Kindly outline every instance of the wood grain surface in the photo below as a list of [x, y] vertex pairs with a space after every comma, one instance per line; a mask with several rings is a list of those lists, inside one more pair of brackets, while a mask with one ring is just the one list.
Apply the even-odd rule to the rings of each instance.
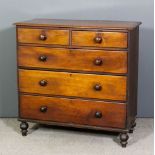
[[[127, 33], [119, 32], [103, 32], [87, 31], [72, 31], [72, 45], [75, 46], [91, 46], [100, 47], [113, 48], [117, 47], [118, 48], [127, 48]], [[102, 41], [100, 43], [96, 43], [95, 40], [96, 37], [98, 37], [102, 38]]]
[[[23, 28], [19, 28], [17, 29], [18, 35], [18, 42], [23, 43], [31, 43], [46, 44], [63, 45], [68, 45], [69, 43], [69, 32], [68, 30], [60, 29], [62, 30], [54, 29], [49, 29], [43, 28], [45, 29], [41, 29], [35, 28], [37, 29]], [[46, 40], [42, 40], [40, 39], [40, 35], [42, 35], [46, 36]]]
[[101, 20], [76, 20], [58, 19], [35, 19], [31, 20], [22, 22], [14, 23], [18, 26], [29, 26], [35, 27], [39, 26], [60, 27], [78, 28], [98, 28], [120, 30], [130, 30], [135, 28], [141, 24], [141, 22], [127, 21], [119, 21]]
[[[24, 95], [20, 95], [20, 116], [21, 118], [32, 119], [47, 121], [63, 122], [68, 123], [74, 123], [78, 124], [94, 126], [108, 127], [125, 128], [126, 112], [126, 104], [122, 103], [116, 104], [111, 102], [107, 103], [107, 102], [83, 100], [76, 99], [56, 98], [52, 97], [36, 96]], [[97, 118], [96, 115], [97, 112], [102, 114], [102, 118]], [[46, 111], [42, 112], [39, 110], [43, 107], [46, 107]]]
[[[32, 67], [44, 68], [53, 69], [65, 69], [69, 70], [88, 71], [113, 73], [127, 73], [127, 52], [125, 51], [115, 51], [95, 50], [75, 49], [54, 48], [41, 47], [37, 47], [19, 46], [18, 49], [18, 62], [19, 66]], [[45, 58], [43, 59], [40, 58]]]
[[[69, 96], [73, 96], [89, 98], [107, 99], [116, 100], [120, 100], [125, 101], [126, 99], [126, 77], [124, 76], [113, 76], [105, 75], [83, 74], [75, 73], [61, 72], [43, 71], [31, 70], [27, 70], [19, 69], [19, 88], [20, 92], [38, 93], [43, 94], [60, 95]], [[42, 86], [40, 84], [40, 82], [46, 85]]]

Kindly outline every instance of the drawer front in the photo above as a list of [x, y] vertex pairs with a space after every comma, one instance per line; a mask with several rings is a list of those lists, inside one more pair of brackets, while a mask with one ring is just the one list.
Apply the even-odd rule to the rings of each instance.
[[18, 49], [18, 61], [19, 66], [34, 67], [44, 68], [55, 69], [66, 69], [73, 70], [90, 71], [99, 72], [120, 73], [126, 73], [127, 71], [127, 52], [123, 51], [113, 51], [93, 50], [81, 50], [83, 49], [77, 50], [73, 50], [58, 48], [53, 48], [37, 47], [33, 47], [19, 46]]
[[68, 45], [69, 43], [69, 32], [68, 30], [64, 30], [48, 29], [38, 29], [22, 28], [18, 28], [18, 42], [23, 43], [45, 44], [64, 45]]
[[104, 75], [82, 74], [74, 73], [60, 72], [42, 71], [30, 70], [26, 70], [20, 69], [19, 72], [19, 88], [21, 92], [37, 93], [42, 94], [60, 95], [69, 96], [74, 96], [88, 98], [108, 99], [117, 100], [126, 100], [126, 77], [124, 76], [114, 76]]
[[127, 48], [127, 33], [119, 32], [102, 32], [86, 31], [72, 31], [72, 45], [75, 46], [89, 46], [96, 47], [113, 48]]
[[49, 121], [68, 123], [73, 123], [77, 124], [94, 126], [107, 127], [112, 127], [123, 128], [125, 127], [126, 109], [126, 104], [122, 103], [114, 104], [116, 103], [109, 103], [98, 101], [92, 101], [76, 99], [57, 98], [51, 97], [36, 96], [24, 95], [20, 95], [20, 117], [22, 118]]

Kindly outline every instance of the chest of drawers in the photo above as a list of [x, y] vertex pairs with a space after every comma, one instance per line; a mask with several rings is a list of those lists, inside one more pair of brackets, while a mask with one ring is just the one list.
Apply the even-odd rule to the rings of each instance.
[[86, 128], [98, 130], [114, 131], [120, 133], [120, 141], [122, 146], [125, 147], [129, 137], [128, 132], [132, 133], [136, 124], [135, 122], [137, 111], [137, 91], [138, 57], [138, 48], [139, 28], [140, 22], [97, 21], [63, 20], [41, 19], [34, 19], [34, 20], [18, 23], [16, 23], [17, 37], [18, 82], [19, 104], [19, 119], [21, 122], [20, 128], [23, 136], [27, 135], [28, 129], [28, 122], [35, 122], [43, 124], [66, 126], [81, 128]]

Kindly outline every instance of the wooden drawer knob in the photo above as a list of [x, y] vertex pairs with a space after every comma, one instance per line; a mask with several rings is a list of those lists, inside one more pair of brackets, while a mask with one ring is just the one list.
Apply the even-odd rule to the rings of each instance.
[[102, 88], [103, 87], [99, 84], [96, 84], [94, 87], [94, 88], [96, 91], [100, 91]]
[[94, 38], [95, 43], [101, 43], [102, 41], [102, 37], [100, 36], [98, 36]]
[[47, 111], [47, 107], [45, 106], [41, 106], [40, 108], [40, 112], [45, 113]]
[[47, 59], [47, 57], [43, 55], [41, 56], [39, 56], [39, 60], [45, 62]]
[[102, 118], [102, 113], [98, 111], [95, 113], [95, 117], [98, 118]]
[[102, 65], [103, 60], [99, 58], [97, 58], [96, 60], [95, 58], [94, 64], [98, 66]]
[[48, 37], [44, 34], [41, 34], [39, 37], [40, 40], [45, 41], [47, 38]]
[[39, 82], [40, 86], [46, 86], [47, 85], [47, 81], [46, 80], [42, 80]]

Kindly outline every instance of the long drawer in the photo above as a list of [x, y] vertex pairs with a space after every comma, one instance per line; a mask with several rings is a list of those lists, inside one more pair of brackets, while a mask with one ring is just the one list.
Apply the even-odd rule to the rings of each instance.
[[127, 52], [125, 51], [116, 51], [96, 50], [75, 49], [53, 48], [41, 47], [37, 47], [19, 46], [18, 49], [18, 62], [19, 66], [34, 67], [42, 68], [57, 69], [66, 69], [70, 70], [87, 71], [101, 72], [116, 73], [126, 73], [127, 71]]
[[24, 95], [20, 95], [20, 117], [26, 119], [30, 119], [46, 121], [62, 122], [67, 123], [74, 123], [78, 124], [94, 126], [107, 127], [112, 127], [123, 128], [125, 127], [126, 113], [126, 104], [124, 103], [119, 103], [117, 104], [110, 102], [93, 101], [76, 99], [58, 98], [52, 97], [36, 96]]
[[112, 76], [106, 75], [84, 74], [76, 73], [60, 72], [44, 71], [19, 69], [19, 88], [20, 92], [38, 93], [41, 94], [59, 95], [70, 96], [74, 96], [88, 98], [108, 99], [125, 101], [126, 99], [126, 77], [124, 76]]

